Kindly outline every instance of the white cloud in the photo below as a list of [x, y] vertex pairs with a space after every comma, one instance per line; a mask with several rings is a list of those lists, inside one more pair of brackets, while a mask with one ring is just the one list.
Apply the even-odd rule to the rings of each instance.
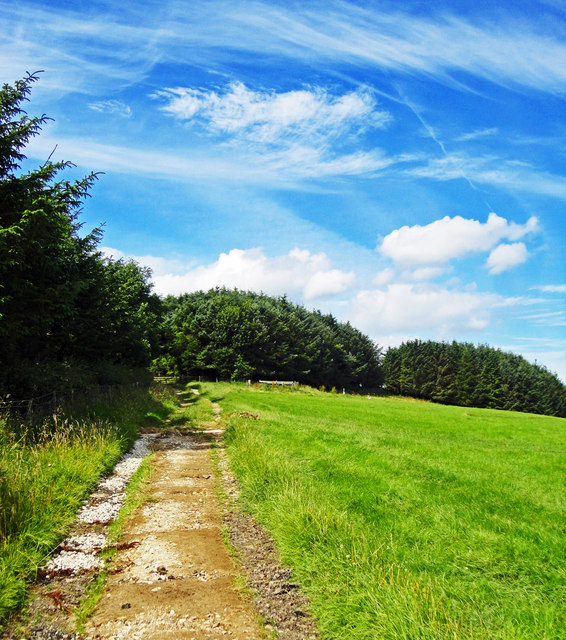
[[102, 113], [114, 114], [122, 117], [129, 118], [132, 114], [131, 108], [122, 101], [110, 99], [105, 101], [90, 103], [89, 105], [89, 109]]
[[410, 74], [417, 73], [449, 82], [451, 74], [463, 72], [507, 86], [528, 87], [553, 93], [563, 93], [566, 89], [566, 43], [548, 28], [548, 16], [543, 13], [540, 20], [519, 21], [515, 15], [503, 12], [496, 19], [455, 17], [445, 12], [426, 16], [372, 6], [368, 9], [339, 1], [282, 6], [267, 2], [214, 1], [205, 3], [159, 2], [155, 0], [141, 0], [121, 7], [119, 15], [108, 6], [99, 5], [87, 16], [75, 9], [16, 2], [0, 4], [0, 28], [6, 43], [0, 50], [9, 71], [36, 67], [39, 59], [42, 67], [57, 74], [52, 85], [87, 92], [110, 81], [117, 85], [142, 79], [154, 65], [164, 61], [188, 61], [192, 64], [214, 68], [230, 57], [249, 60], [251, 56], [277, 55], [314, 64], [347, 63], [365, 68], [389, 69]]
[[235, 149], [238, 155], [237, 163], [256, 164], [270, 168], [273, 172], [293, 177], [308, 178], [341, 175], [356, 175], [378, 171], [404, 159], [385, 158], [379, 149], [364, 151], [354, 144], [361, 134], [370, 128], [382, 127], [391, 119], [387, 113], [377, 110], [374, 94], [367, 87], [342, 95], [332, 95], [326, 90], [319, 87], [278, 93], [274, 91], [252, 91], [240, 82], [233, 82], [220, 91], [179, 87], [156, 92], [153, 96], [167, 101], [164, 111], [190, 124], [199, 126], [222, 142], [222, 147]]
[[424, 17], [398, 11], [357, 8], [350, 4], [332, 2], [326, 11], [293, 8], [293, 13], [262, 7], [265, 13], [261, 24], [268, 31], [273, 46], [288, 52], [294, 48], [294, 56], [324, 58], [409, 72], [432, 74], [447, 81], [451, 72], [464, 71], [494, 82], [506, 85], [528, 86], [547, 91], [564, 91], [566, 83], [566, 72], [557, 61], [566, 59], [566, 48], [563, 41], [550, 35], [547, 29], [537, 29], [532, 21], [522, 23], [507, 16], [501, 16], [491, 24], [453, 16], [447, 14]]
[[562, 310], [560, 311], [552, 311], [541, 313], [522, 316], [522, 319], [531, 320], [535, 324], [543, 326], [558, 327], [566, 326], [566, 310]]
[[211, 154], [210, 149], [194, 148], [190, 154], [162, 150], [104, 144], [85, 138], [53, 138], [48, 135], [33, 138], [26, 150], [27, 157], [45, 160], [56, 147], [54, 160], [72, 158], [74, 163], [89, 170], [116, 171], [131, 174], [143, 174], [161, 177], [187, 183], [215, 182], [219, 180], [234, 181], [240, 183], [279, 186], [293, 188], [305, 179], [321, 179], [345, 175], [365, 175], [378, 172], [398, 162], [407, 162], [407, 157], [386, 158], [378, 151], [331, 156], [326, 155], [324, 148], [303, 147], [296, 145], [288, 149], [262, 153], [250, 153], [238, 151], [235, 155], [226, 153]]
[[174, 273], [182, 273], [187, 270], [187, 264], [181, 260], [159, 257], [148, 254], [139, 256], [128, 255], [117, 249], [104, 246], [99, 248], [104, 257], [116, 260], [125, 260], [132, 259], [142, 265], [150, 268], [152, 272], [153, 277], [161, 276]]
[[492, 128], [486, 128], [474, 131], [460, 136], [454, 139], [459, 142], [464, 142], [486, 137], [492, 136], [498, 133], [498, 129], [494, 127]]
[[452, 218], [448, 216], [427, 225], [404, 226], [388, 234], [383, 240], [379, 248], [381, 254], [398, 263], [410, 266], [440, 265], [470, 253], [488, 251], [503, 239], [516, 240], [537, 229], [538, 219], [533, 216], [523, 225], [510, 222], [494, 213], [490, 213], [485, 223], [457, 216]]
[[181, 87], [165, 89], [152, 94], [167, 101], [164, 111], [182, 120], [199, 123], [211, 132], [230, 135], [265, 144], [281, 144], [289, 139], [327, 139], [352, 131], [364, 130], [370, 127], [381, 127], [390, 120], [389, 114], [376, 110], [376, 100], [369, 87], [334, 97], [321, 87], [277, 93], [273, 91], [252, 91], [240, 82], [232, 82], [222, 91]]
[[353, 325], [373, 335], [393, 334], [412, 332], [434, 332], [439, 338], [458, 331], [483, 330], [489, 325], [491, 308], [501, 301], [496, 295], [452, 290], [442, 286], [423, 284], [395, 283], [383, 289], [367, 290], [360, 291], [352, 303]]
[[178, 295], [182, 293], [208, 289], [220, 286], [267, 293], [273, 295], [289, 295], [309, 300], [336, 295], [351, 289], [355, 286], [356, 278], [354, 273], [332, 268], [332, 263], [325, 253], [314, 254], [306, 250], [294, 249], [284, 256], [267, 257], [260, 248], [245, 250], [233, 249], [227, 253], [221, 253], [218, 260], [210, 264], [187, 268], [178, 261], [173, 261], [153, 256], [126, 256], [121, 252], [111, 248], [104, 248], [105, 255], [112, 255], [116, 258], [130, 257], [138, 262], [154, 269], [153, 278], [155, 292], [161, 295]]
[[326, 296], [340, 294], [352, 288], [355, 283], [355, 274], [352, 272], [344, 272], [333, 268], [332, 270], [318, 271], [312, 274], [304, 286], [303, 291], [303, 295], [306, 300], [309, 300]]
[[511, 244], [501, 244], [492, 250], [487, 260], [487, 266], [491, 274], [499, 274], [505, 271], [525, 262], [528, 257], [528, 253], [524, 243], [515, 243]]
[[391, 283], [395, 277], [395, 270], [389, 267], [382, 270], [376, 274], [372, 281], [372, 284], [377, 287], [381, 287]]
[[544, 285], [533, 287], [531, 288], [535, 289], [550, 293], [566, 293], [566, 284], [562, 285]]
[[416, 269], [408, 274], [409, 278], [414, 281], [426, 281], [434, 279], [446, 273], [446, 268], [433, 266], [434, 267], [421, 267]]
[[469, 157], [463, 154], [450, 154], [442, 157], [429, 159], [425, 164], [404, 170], [407, 175], [443, 181], [463, 179], [477, 183], [486, 184], [507, 189], [553, 197], [566, 200], [566, 177], [541, 171], [528, 163], [519, 161], [507, 160], [493, 156]]

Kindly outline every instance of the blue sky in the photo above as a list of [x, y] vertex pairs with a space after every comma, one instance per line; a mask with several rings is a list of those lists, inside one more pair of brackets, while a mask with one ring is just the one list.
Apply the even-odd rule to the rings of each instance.
[[385, 347], [412, 338], [481, 342], [524, 355], [566, 378], [566, 3], [561, 0], [481, 2], [274, 2], [140, 0], [136, 2], [4, 0], [0, 2], [0, 82], [12, 83], [28, 71], [45, 70], [32, 92], [29, 114], [54, 117], [26, 151], [32, 166], [46, 159], [56, 146], [54, 157], [75, 162], [77, 177], [91, 171], [104, 171], [83, 210], [85, 229], [105, 223], [103, 245], [110, 256], [131, 257], [152, 268], [155, 292], [172, 294], [223, 285], [287, 295], [291, 300], [350, 321]]

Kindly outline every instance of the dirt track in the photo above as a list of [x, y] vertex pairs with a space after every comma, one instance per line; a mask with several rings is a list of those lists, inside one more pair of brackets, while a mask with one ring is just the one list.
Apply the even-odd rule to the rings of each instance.
[[[292, 571], [280, 565], [276, 548], [270, 536], [237, 506], [239, 489], [223, 448], [218, 405], [213, 404], [216, 420], [201, 426], [207, 430], [185, 434], [169, 430], [146, 435], [154, 452], [149, 493], [145, 502], [126, 523], [114, 557], [107, 569], [108, 576], [102, 596], [82, 635], [73, 632], [73, 613], [92, 579], [92, 571], [75, 574], [62, 571], [47, 575], [33, 590], [29, 621], [20, 626], [15, 622], [2, 638], [44, 640], [141, 638], [151, 640], [173, 638], [198, 640], [279, 638], [283, 640], [313, 640], [318, 637], [314, 623], [308, 614], [308, 603], [297, 585], [292, 582]], [[225, 541], [227, 531], [239, 561], [232, 559]], [[219, 505], [217, 481], [221, 483], [227, 501], [223, 506]], [[216, 474], [211, 458], [212, 441], [216, 447], [218, 463]], [[104, 532], [104, 525], [93, 524], [95, 531]], [[84, 533], [85, 524], [78, 524], [78, 533]], [[103, 485], [112, 484], [113, 480], [102, 480]]]
[[252, 606], [235, 588], [236, 571], [222, 538], [222, 522], [219, 515], [220, 510], [214, 489], [214, 476], [209, 453], [210, 443], [200, 435], [157, 439], [155, 445], [159, 450], [156, 454], [149, 499], [127, 524], [121, 541], [127, 546], [116, 555], [103, 596], [87, 627], [86, 638], [121, 638], [253, 639], [265, 637]]

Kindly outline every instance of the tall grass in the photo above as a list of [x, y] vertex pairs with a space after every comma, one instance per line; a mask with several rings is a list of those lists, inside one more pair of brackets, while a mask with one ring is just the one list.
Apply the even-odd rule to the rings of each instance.
[[24, 425], [4, 417], [0, 421], [0, 622], [11, 612], [23, 606], [27, 591], [27, 585], [62, 538], [75, 518], [77, 509], [93, 487], [101, 474], [110, 469], [131, 446], [140, 427], [149, 413], [165, 416], [174, 400], [161, 391], [132, 390], [114, 399], [112, 403], [99, 402], [83, 409], [82, 413], [69, 417], [55, 415], [36, 425]]
[[[441, 406], [409, 400], [258, 391], [234, 387], [221, 403], [232, 412], [227, 431], [228, 450], [241, 483], [246, 506], [271, 530], [286, 562], [290, 563], [309, 594], [324, 638], [363, 639], [375, 638], [417, 640], [566, 638], [566, 546], [564, 542], [566, 515], [566, 420], [507, 412]], [[257, 422], [237, 416], [244, 410], [260, 414]]]

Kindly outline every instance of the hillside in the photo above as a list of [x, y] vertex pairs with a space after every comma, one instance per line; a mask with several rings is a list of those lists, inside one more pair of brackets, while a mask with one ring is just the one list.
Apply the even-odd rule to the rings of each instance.
[[[444, 406], [400, 398], [374, 398], [214, 386], [208, 389], [232, 415], [226, 434], [229, 455], [242, 487], [246, 507], [273, 533], [285, 561], [293, 567], [311, 600], [323, 637], [353, 640], [380, 638], [418, 638], [422, 640], [563, 638], [566, 620], [563, 604], [565, 553], [562, 530], [566, 508], [564, 496], [566, 420], [511, 412]], [[241, 416], [247, 412], [259, 415], [256, 421]]]

